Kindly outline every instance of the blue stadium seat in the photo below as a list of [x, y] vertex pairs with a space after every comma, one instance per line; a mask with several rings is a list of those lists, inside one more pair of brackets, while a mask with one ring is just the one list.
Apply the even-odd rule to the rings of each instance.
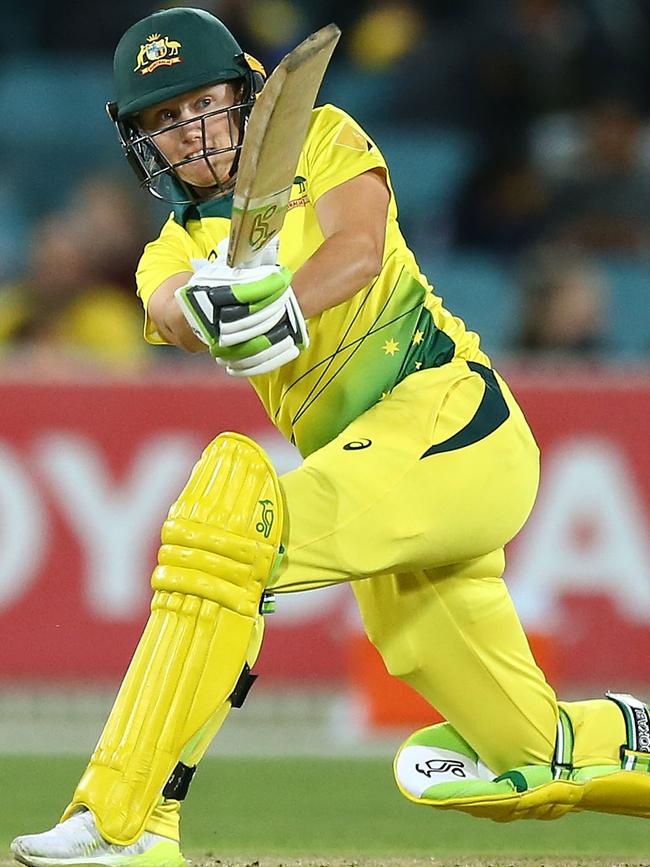
[[377, 145], [385, 156], [402, 219], [407, 215], [410, 223], [415, 219], [429, 221], [448, 211], [473, 165], [476, 149], [472, 136], [463, 131], [431, 125], [412, 127], [405, 131], [394, 126], [386, 125], [373, 128], [372, 133]]
[[365, 127], [369, 127], [374, 123], [385, 118], [389, 106], [397, 95], [398, 81], [392, 70], [362, 71], [344, 61], [338, 61], [328, 69], [317, 99], [317, 105], [331, 103], [351, 114], [358, 123]]
[[79, 59], [44, 59], [38, 56], [29, 55], [9, 59], [0, 66], [0, 100], [7, 123], [3, 127], [2, 149], [14, 146], [24, 148], [41, 147], [62, 142], [69, 146], [102, 146], [112, 139], [111, 128], [105, 114], [104, 105], [111, 95], [111, 64]]
[[600, 263], [609, 279], [611, 287], [609, 342], [614, 352], [621, 358], [629, 358], [650, 357], [650, 261], [623, 257], [605, 257]]
[[0, 102], [6, 119], [0, 144], [0, 158], [9, 181], [9, 191], [31, 217], [58, 206], [72, 185], [90, 170], [111, 168], [121, 162], [115, 134], [105, 113], [104, 105], [111, 95], [111, 64], [79, 59], [56, 60], [28, 55], [14, 57], [0, 65]]
[[5, 174], [0, 179], [0, 282], [11, 279], [18, 273], [22, 273], [27, 255], [28, 232], [29, 228], [27, 217], [20, 198], [18, 190]]
[[481, 337], [482, 347], [488, 354], [504, 353], [510, 349], [519, 324], [521, 305], [519, 291], [507, 266], [497, 257], [479, 253], [453, 253], [438, 255], [427, 255], [424, 251], [418, 258], [421, 269], [434, 287], [436, 294], [442, 297], [444, 306], [455, 315], [461, 318], [469, 329], [478, 332]]

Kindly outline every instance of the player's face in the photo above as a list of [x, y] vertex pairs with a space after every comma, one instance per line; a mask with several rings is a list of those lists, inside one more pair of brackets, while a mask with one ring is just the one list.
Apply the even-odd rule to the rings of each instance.
[[140, 117], [140, 124], [145, 132], [153, 136], [154, 141], [172, 165], [187, 160], [191, 161], [177, 167], [176, 171], [185, 182], [199, 188], [213, 186], [228, 179], [234, 156], [233, 146], [238, 140], [237, 120], [238, 112], [226, 112], [235, 102], [235, 93], [231, 83], [222, 83], [200, 88], [165, 101], [142, 111]]

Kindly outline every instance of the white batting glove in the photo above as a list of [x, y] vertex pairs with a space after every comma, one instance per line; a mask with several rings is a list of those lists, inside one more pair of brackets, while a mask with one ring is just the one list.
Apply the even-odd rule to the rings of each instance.
[[292, 274], [288, 269], [275, 264], [261, 264], [276, 253], [265, 250], [255, 266], [231, 269], [224, 262], [226, 252], [222, 249], [217, 260], [212, 263], [202, 263], [187, 285], [176, 291], [175, 296], [192, 330], [208, 347], [213, 357], [233, 376], [250, 376], [266, 373], [294, 359], [310, 343], [305, 320], [291, 285]]

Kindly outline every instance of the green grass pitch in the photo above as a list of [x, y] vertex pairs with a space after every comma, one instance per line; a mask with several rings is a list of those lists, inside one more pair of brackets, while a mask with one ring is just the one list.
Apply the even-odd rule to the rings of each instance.
[[[394, 787], [389, 759], [226, 759], [208, 758], [200, 765], [183, 812], [183, 851], [197, 865], [258, 864], [309, 865], [424, 864], [437, 865], [470, 863], [480, 865], [528, 863], [546, 864], [650, 864], [650, 824], [647, 820], [589, 814], [570, 816], [554, 822], [518, 822], [506, 825], [413, 805], [404, 800]], [[3, 795], [0, 813], [0, 865], [8, 864], [8, 845], [14, 834], [44, 830], [56, 821], [85, 763], [81, 758], [0, 756]]]

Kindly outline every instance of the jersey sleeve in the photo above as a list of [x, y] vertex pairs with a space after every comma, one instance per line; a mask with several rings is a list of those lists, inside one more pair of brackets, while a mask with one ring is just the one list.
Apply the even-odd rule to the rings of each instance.
[[185, 271], [192, 271], [190, 242], [186, 232], [175, 221], [172, 214], [165, 224], [158, 238], [146, 245], [136, 271], [137, 293], [143, 304], [145, 313], [144, 336], [146, 341], [153, 344], [163, 344], [167, 342], [159, 333], [147, 315], [148, 302], [155, 290], [168, 278]]
[[386, 170], [386, 163], [381, 153], [359, 124], [344, 111], [334, 106], [327, 104], [315, 110], [305, 147], [305, 161], [311, 200], [315, 203], [325, 192], [369, 170], [378, 169]]

